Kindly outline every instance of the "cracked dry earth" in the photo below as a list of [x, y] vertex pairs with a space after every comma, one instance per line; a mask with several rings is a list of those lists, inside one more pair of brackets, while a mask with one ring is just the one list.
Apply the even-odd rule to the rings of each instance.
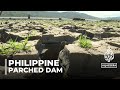
[[[27, 45], [31, 45], [31, 49], [29, 52], [25, 52], [17, 53], [13, 55], [13, 59], [60, 59], [61, 63], [61, 66], [64, 68], [65, 74], [68, 78], [73, 78], [71, 77], [80, 78], [85, 78], [89, 77], [96, 78], [101, 78], [101, 77], [118, 79], [120, 75], [119, 73], [120, 71], [119, 67], [120, 63], [119, 59], [120, 57], [120, 35], [119, 22], [107, 22], [109, 23], [103, 22], [82, 21], [67, 21], [51, 20], [53, 21], [47, 20], [2, 20], [0, 26], [0, 40], [1, 44], [6, 43], [11, 37], [14, 41], [17, 37], [17, 41], [19, 42], [23, 40], [29, 33], [30, 37]], [[111, 48], [115, 55], [114, 61], [118, 62], [118, 67], [117, 71], [114, 75], [112, 71], [101, 71], [100, 64], [101, 62], [105, 62], [103, 54], [105, 53], [109, 45], [110, 49]], [[6, 76], [4, 74], [4, 59], [1, 54], [0, 57], [0, 78], [7, 79], [28, 79], [28, 78], [32, 79], [36, 78], [40, 79], [48, 77], [47, 76], [45, 77], [44, 73], [40, 75], [38, 73], [37, 75], [31, 74], [10, 74]], [[88, 38], [91, 39], [92, 43], [92, 48], [90, 49], [85, 49], [80, 47], [78, 41], [78, 39], [80, 35], [87, 35]]]

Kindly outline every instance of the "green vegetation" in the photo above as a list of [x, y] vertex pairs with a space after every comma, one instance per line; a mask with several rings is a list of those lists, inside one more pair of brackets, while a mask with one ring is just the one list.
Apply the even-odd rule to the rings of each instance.
[[87, 39], [86, 36], [82, 36], [82, 34], [79, 38], [79, 43], [82, 48], [91, 48], [92, 46], [91, 40]]
[[12, 55], [19, 52], [23, 51], [27, 51], [30, 50], [30, 46], [27, 46], [28, 40], [29, 37], [25, 38], [25, 40], [20, 42], [16, 42], [16, 39], [14, 42], [11, 38], [6, 44], [1, 44], [0, 47], [0, 54], [5, 55]]
[[28, 15], [32, 16], [33, 17], [40, 17], [55, 18], [76, 18], [74, 17], [78, 18], [93, 19], [99, 19], [99, 18], [89, 15], [83, 13], [73, 12], [75, 11], [71, 12], [64, 12], [60, 13], [56, 11], [50, 11], [52, 12], [48, 11], [50, 12], [46, 11], [3, 11], [1, 15], [1, 17], [28, 17]]
[[29, 37], [34, 36], [39, 32], [36, 30], [31, 30], [30, 34], [29, 32]]

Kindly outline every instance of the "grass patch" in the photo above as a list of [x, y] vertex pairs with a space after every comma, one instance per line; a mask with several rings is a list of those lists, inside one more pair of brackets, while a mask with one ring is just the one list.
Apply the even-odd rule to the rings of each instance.
[[81, 35], [79, 38], [79, 43], [80, 47], [85, 48], [91, 48], [92, 46], [91, 40], [87, 39], [87, 36], [85, 36]]
[[0, 47], [0, 54], [3, 55], [12, 55], [16, 53], [18, 53], [24, 51], [29, 51], [31, 47], [32, 46], [27, 46], [28, 40], [29, 37], [28, 37], [23, 40], [25, 41], [20, 42], [16, 42], [16, 39], [15, 41], [11, 39], [5, 44], [1, 44]]

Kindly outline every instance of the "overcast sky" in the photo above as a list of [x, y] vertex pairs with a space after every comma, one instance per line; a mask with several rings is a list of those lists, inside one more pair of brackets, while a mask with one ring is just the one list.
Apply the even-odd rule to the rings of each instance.
[[[120, 16], [120, 11], [76, 11], [82, 13], [83, 13], [94, 16], [103, 18], [108, 17], [115, 17]], [[60, 12], [61, 12], [61, 11], [60, 10]]]

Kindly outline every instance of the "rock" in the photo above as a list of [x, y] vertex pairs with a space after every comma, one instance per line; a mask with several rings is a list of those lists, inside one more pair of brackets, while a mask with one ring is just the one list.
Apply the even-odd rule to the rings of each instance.
[[43, 32], [44, 28], [42, 27], [34, 27], [34, 29], [40, 31], [38, 32]]
[[40, 56], [41, 59], [46, 60], [54, 60], [58, 59], [59, 52], [64, 48], [65, 44], [66, 43], [61, 42], [63, 43], [48, 43], [40, 44], [39, 52]]
[[85, 34], [86, 30], [84, 29], [71, 29], [68, 31], [73, 32]]
[[38, 40], [42, 37], [40, 36], [36, 36], [38, 35], [29, 37], [29, 40]]
[[10, 23], [6, 21], [5, 24], [6, 24]]
[[13, 25], [13, 23], [11, 23], [7, 26], [12, 27]]
[[7, 29], [3, 29], [4, 31], [11, 32], [13, 30], [8, 28]]
[[58, 59], [60, 60], [60, 65], [63, 67], [64, 71], [63, 77], [67, 77], [67, 73], [70, 65], [69, 58], [69, 51], [64, 49], [60, 51]]
[[94, 33], [90, 31], [86, 30], [78, 30], [75, 32], [80, 33], [83, 35], [86, 35], [88, 37], [86, 38], [93, 39], [94, 37]]
[[112, 71], [107, 70], [105, 71], [100, 68], [101, 67], [101, 63], [106, 62], [104, 59], [104, 57], [105, 47], [104, 49], [100, 49], [101, 51], [101, 52], [97, 50], [91, 50], [93, 49], [87, 50], [85, 49], [78, 46], [79, 45], [73, 44], [68, 44], [70, 45], [66, 45], [64, 49], [60, 52], [59, 57], [60, 60], [65, 72], [65, 75], [69, 76], [67, 77], [75, 78], [90, 77], [94, 77], [98, 76], [105, 77], [114, 77], [119, 76], [119, 72], [118, 71], [120, 70], [119, 66], [120, 62], [119, 60], [120, 56], [119, 57], [120, 53], [120, 52], [118, 53], [115, 52], [115, 57], [113, 62], [117, 62], [118, 66], [118, 67], [119, 68], [115, 69], [116, 73], [112, 73], [114, 72]]
[[4, 42], [5, 44], [8, 40], [12, 39], [13, 40], [20, 41], [24, 39], [24, 38], [21, 37], [16, 35], [10, 34], [9, 34], [3, 29], [1, 30], [0, 31], [0, 42]]
[[84, 34], [86, 34], [88, 38], [92, 39], [94, 37], [94, 33], [90, 32], [91, 31], [86, 31], [86, 33]]
[[46, 34], [47, 35], [44, 34], [41, 39], [42, 43], [46, 43], [50, 41], [48, 40], [52, 40], [50, 39], [54, 38], [54, 35], [50, 35]]
[[101, 37], [104, 38], [115, 37], [119, 37], [120, 35], [120, 34], [116, 33], [109, 32], [105, 32], [101, 34]]
[[33, 26], [28, 26], [29, 30], [32, 30], [33, 28]]
[[110, 31], [110, 30], [114, 28], [106, 27], [101, 28], [106, 32]]
[[116, 37], [120, 37], [120, 34], [119, 33], [111, 32], [104, 32], [102, 33], [95, 33], [95, 35], [94, 36], [101, 39], [105, 38]]
[[13, 60], [39, 60], [39, 55], [37, 50], [32, 50], [32, 52], [26, 52], [28, 53], [25, 52], [17, 53], [13, 56]]
[[12, 59], [13, 56], [12, 55], [8, 56], [4, 55], [0, 55], [0, 66], [5, 66], [5, 59]]
[[109, 44], [116, 47], [120, 48], [120, 44], [119, 44], [115, 42], [106, 42]]
[[0, 66], [0, 76], [5, 73], [5, 67], [4, 66]]
[[45, 28], [42, 33], [43, 34], [47, 34], [47, 30]]
[[65, 25], [61, 27], [63, 28], [61, 29], [78, 29], [78, 27], [74, 25]]
[[27, 26], [23, 28], [26, 30], [29, 30], [29, 27]]
[[5, 64], [5, 59], [7, 59], [7, 56], [5, 55], [0, 55], [0, 66], [4, 66]]
[[47, 35], [44, 34], [41, 39], [42, 43], [54, 42], [58, 42], [59, 43], [63, 41], [66, 41], [68, 43], [72, 43], [76, 40], [75, 37], [67, 35], [61, 36], [55, 36], [51, 34], [52, 35], [45, 34]]

